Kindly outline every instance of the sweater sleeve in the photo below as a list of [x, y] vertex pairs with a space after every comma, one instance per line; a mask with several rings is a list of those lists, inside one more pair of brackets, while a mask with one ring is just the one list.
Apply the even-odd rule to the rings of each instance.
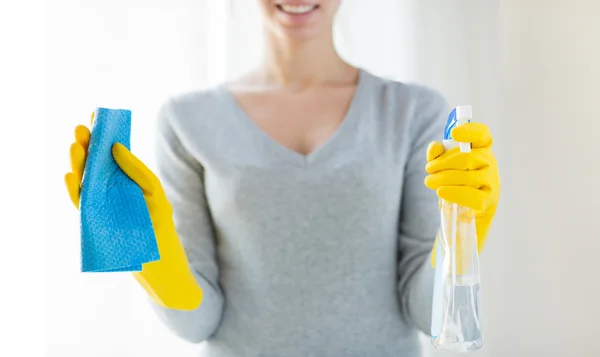
[[188, 341], [196, 343], [204, 341], [214, 334], [220, 323], [224, 302], [224, 297], [218, 282], [219, 271], [216, 256], [214, 229], [204, 189], [204, 170], [200, 163], [188, 154], [182, 145], [171, 124], [172, 118], [175, 114], [171, 105], [167, 103], [161, 108], [158, 120], [156, 153], [158, 170], [157, 174], [161, 181], [168, 199], [172, 205], [174, 223], [194, 275], [203, 292], [203, 301], [197, 309], [190, 311], [169, 310], [150, 301], [153, 309], [161, 320], [177, 335]]
[[412, 91], [415, 98], [414, 112], [409, 131], [411, 147], [406, 164], [399, 225], [398, 247], [399, 251], [398, 271], [399, 281], [398, 285], [401, 310], [406, 321], [425, 333], [429, 333], [430, 327], [434, 270], [428, 262], [439, 225], [438, 199], [436, 193], [430, 190], [424, 185], [426, 158], [426, 151], [429, 143], [442, 137], [448, 109], [446, 102], [439, 94], [423, 87], [413, 87]]

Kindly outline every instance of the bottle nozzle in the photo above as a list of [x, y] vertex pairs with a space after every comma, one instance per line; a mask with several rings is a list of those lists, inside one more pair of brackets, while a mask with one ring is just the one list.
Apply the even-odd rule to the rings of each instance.
[[456, 114], [457, 120], [463, 120], [467, 119], [467, 120], [472, 118], [472, 107], [470, 106], [460, 106], [456, 107]]

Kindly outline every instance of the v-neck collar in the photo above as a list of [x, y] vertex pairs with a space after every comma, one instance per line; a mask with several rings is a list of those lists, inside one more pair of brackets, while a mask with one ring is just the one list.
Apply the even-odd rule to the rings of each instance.
[[262, 142], [274, 152], [283, 157], [292, 164], [302, 167], [307, 166], [321, 157], [335, 149], [336, 143], [343, 141], [342, 138], [352, 132], [352, 128], [360, 116], [359, 110], [362, 106], [360, 104], [365, 96], [364, 92], [367, 86], [369, 73], [362, 68], [358, 68], [358, 81], [352, 99], [344, 117], [332, 135], [308, 154], [302, 154], [280, 143], [258, 126], [241, 107], [232, 92], [223, 84], [222, 89], [230, 103], [234, 116], [239, 119], [238, 122], [259, 138]]

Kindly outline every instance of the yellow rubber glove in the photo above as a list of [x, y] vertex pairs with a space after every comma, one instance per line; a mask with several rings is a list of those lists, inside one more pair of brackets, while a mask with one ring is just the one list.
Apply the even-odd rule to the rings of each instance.
[[[113, 157], [121, 169], [142, 189], [154, 229], [161, 260], [143, 264], [142, 271], [132, 273], [135, 278], [156, 303], [166, 308], [181, 310], [192, 310], [197, 308], [202, 300], [202, 292], [193, 275], [183, 248], [177, 235], [172, 217], [172, 208], [157, 177], [137, 158], [124, 146], [118, 143], [112, 147]], [[74, 205], [78, 208], [82, 180], [90, 137], [90, 130], [81, 124], [75, 131], [75, 141], [71, 146], [70, 152], [72, 172], [66, 174], [65, 181], [70, 197]]]
[[[425, 185], [436, 192], [439, 198], [474, 210], [479, 253], [483, 249], [499, 200], [500, 180], [497, 162], [491, 148], [493, 139], [488, 127], [484, 124], [471, 122], [454, 128], [451, 133], [453, 139], [458, 142], [471, 142], [472, 151], [468, 153], [461, 153], [459, 147], [445, 152], [442, 142], [431, 142], [427, 150], [427, 163], [425, 168], [428, 174], [425, 180]], [[436, 248], [435, 245], [431, 257], [432, 265], [435, 266], [435, 254]]]

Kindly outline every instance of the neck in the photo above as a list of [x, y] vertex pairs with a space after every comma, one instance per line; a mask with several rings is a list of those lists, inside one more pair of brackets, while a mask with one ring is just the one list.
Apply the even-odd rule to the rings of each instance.
[[338, 54], [333, 43], [333, 35], [323, 36], [317, 39], [304, 41], [294, 41], [277, 37], [273, 34], [267, 32], [265, 44], [265, 54], [259, 70], [260, 75], [267, 84], [296, 88], [304, 88], [322, 84], [336, 84], [352, 82], [355, 80], [357, 69], [346, 63]]

